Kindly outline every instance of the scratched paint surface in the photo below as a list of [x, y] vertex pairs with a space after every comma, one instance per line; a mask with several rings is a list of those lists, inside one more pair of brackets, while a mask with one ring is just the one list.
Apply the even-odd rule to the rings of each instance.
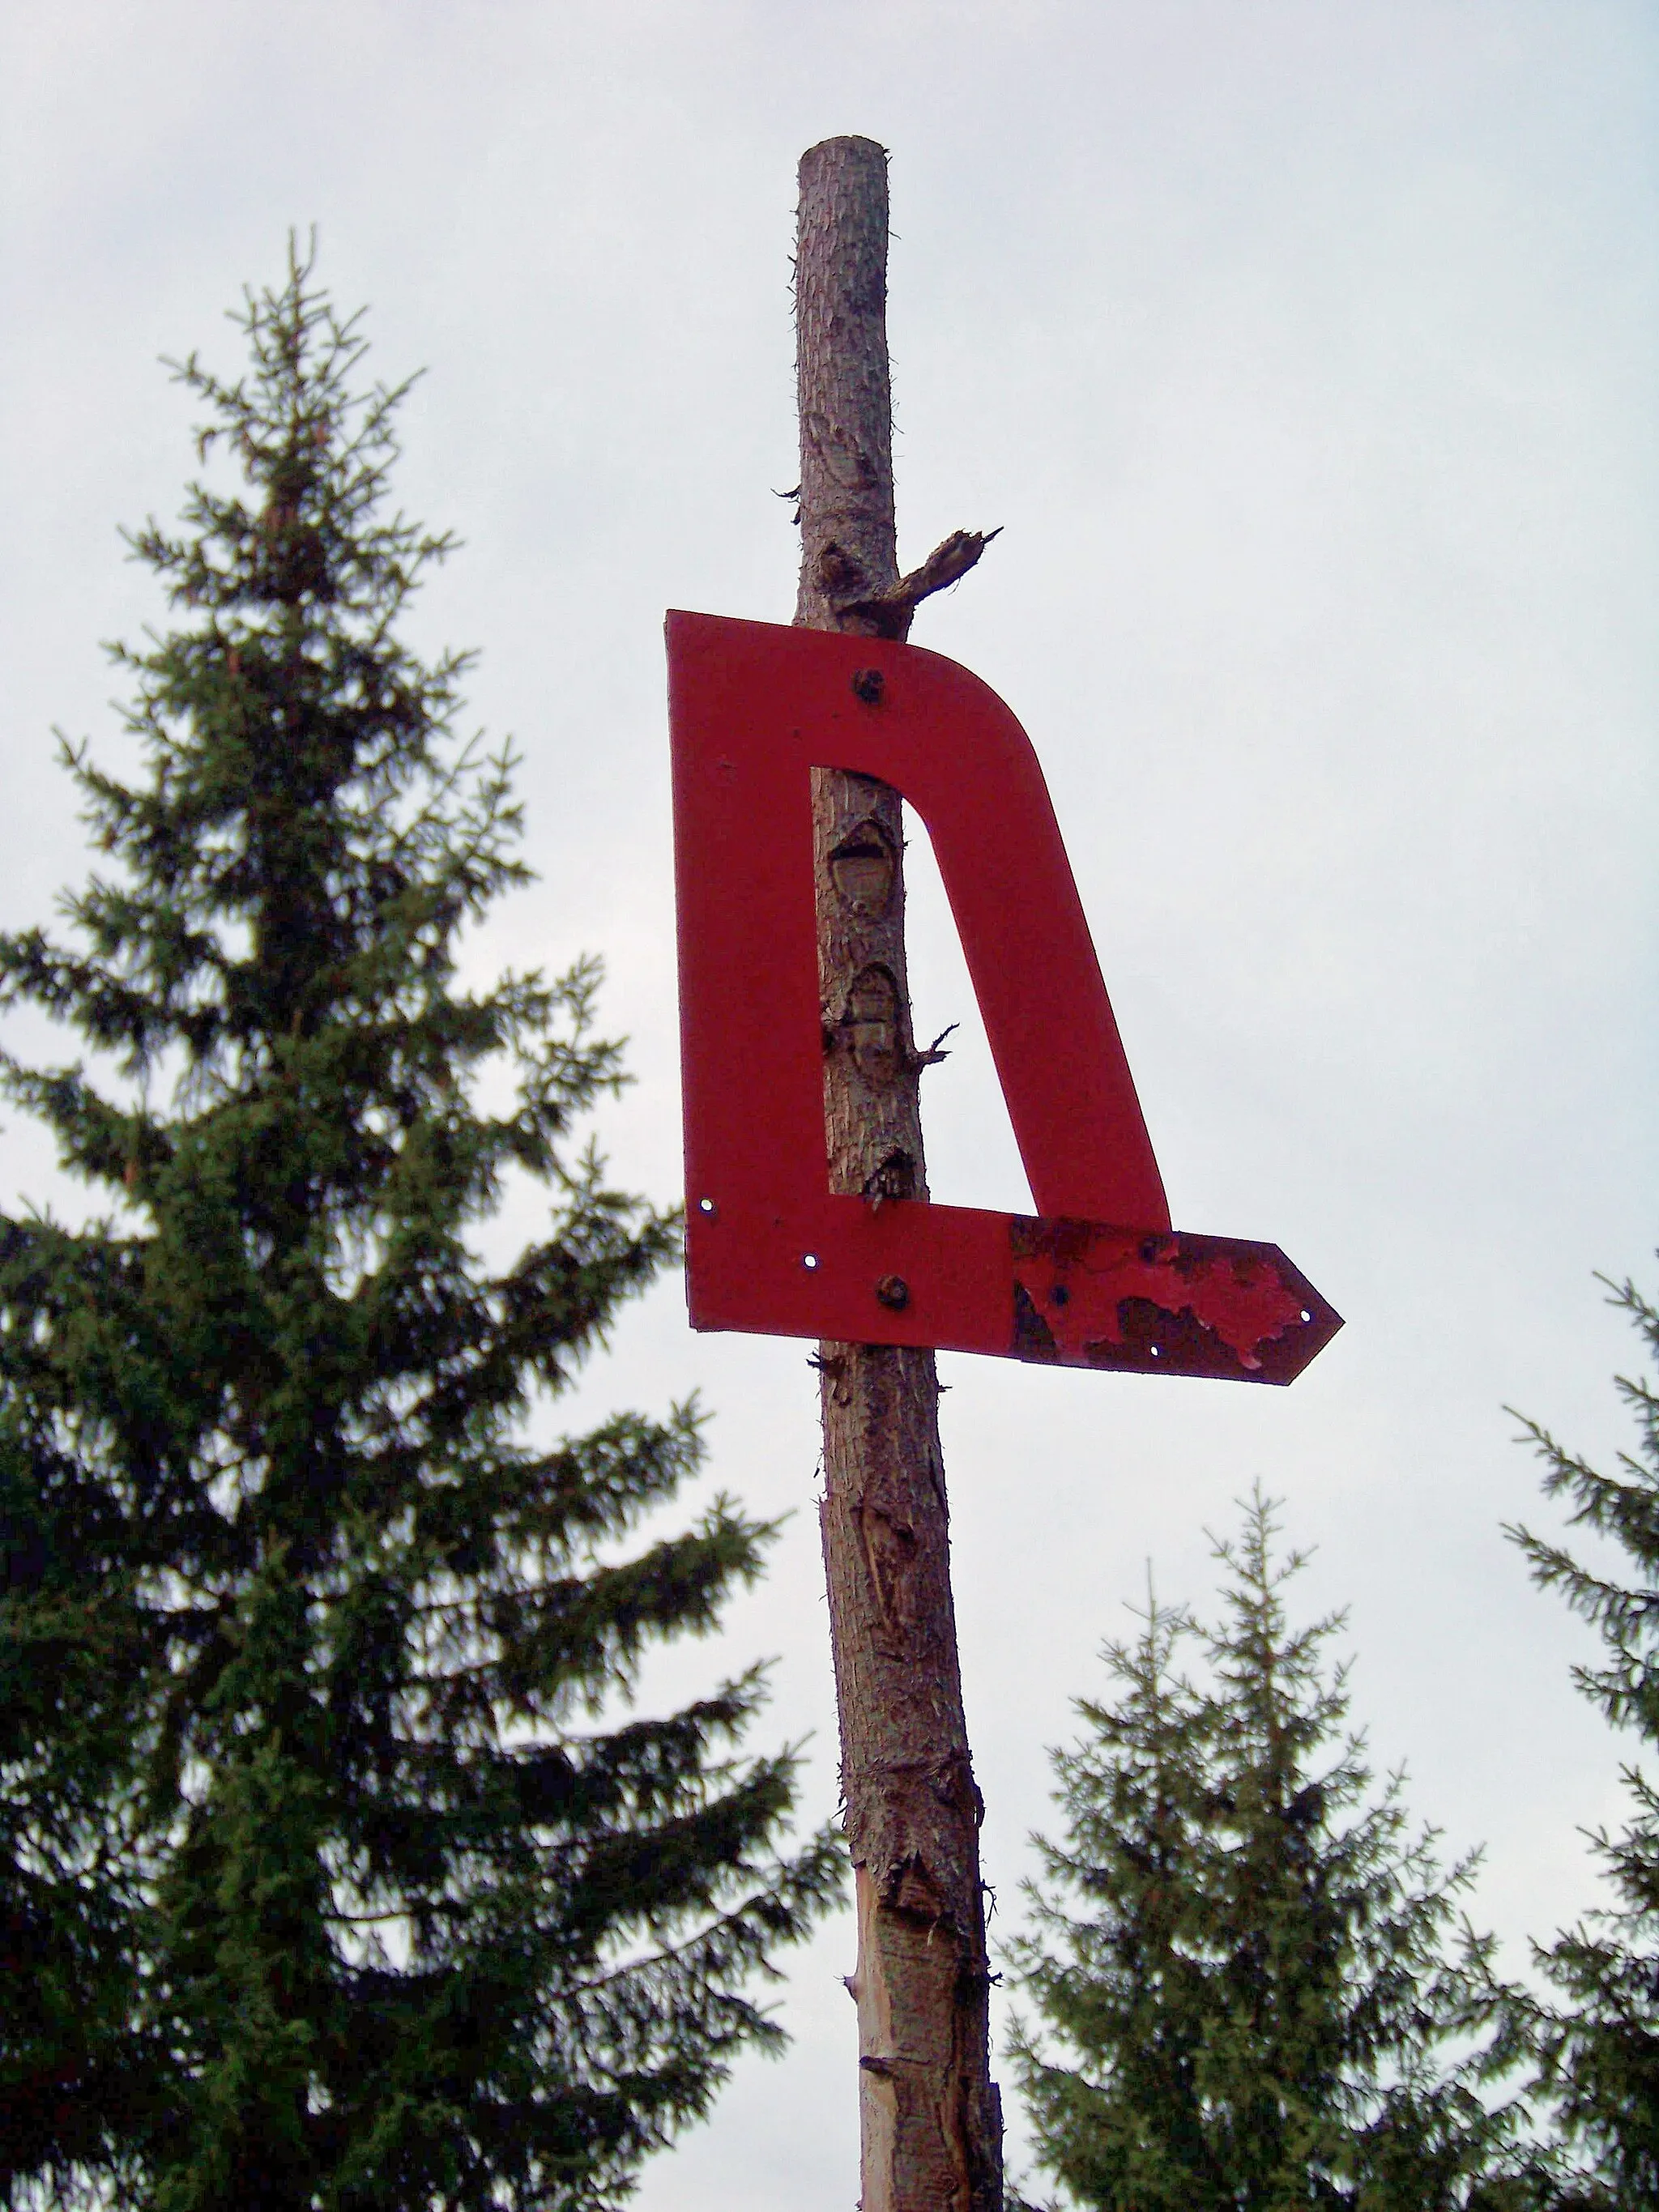
[[1267, 1382], [1288, 1381], [1341, 1325], [1333, 1310], [1275, 1248], [1174, 1232], [1140, 1232], [1079, 1221], [1011, 1217], [1009, 1238], [1013, 1266], [1012, 1350], [1024, 1360]]

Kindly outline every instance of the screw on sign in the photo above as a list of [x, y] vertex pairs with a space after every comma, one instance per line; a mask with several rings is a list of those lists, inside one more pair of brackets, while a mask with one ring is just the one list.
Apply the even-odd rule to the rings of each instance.
[[[957, 531], [908, 575], [896, 568], [886, 331], [887, 156], [871, 140], [836, 138], [802, 157], [796, 266], [802, 563], [794, 627], [674, 612], [667, 619], [686, 1156], [688, 1293], [693, 1327], [817, 1338], [823, 1442], [821, 1518], [839, 1718], [843, 1808], [856, 1894], [861, 2212], [1003, 2212], [1000, 2103], [989, 2071], [989, 1985], [975, 1786], [957, 1663], [934, 1352], [939, 1347], [1082, 1368], [1288, 1383], [1341, 1327], [1340, 1316], [1275, 1246], [1176, 1231], [1067, 858], [1034, 750], [1007, 705], [963, 666], [903, 642], [919, 603], [970, 570], [994, 534]], [[918, 1049], [911, 1031], [903, 939], [903, 799], [928, 827], [1037, 1212], [1028, 1217], [932, 1203], [923, 1160], [918, 1079], [939, 1048]]]

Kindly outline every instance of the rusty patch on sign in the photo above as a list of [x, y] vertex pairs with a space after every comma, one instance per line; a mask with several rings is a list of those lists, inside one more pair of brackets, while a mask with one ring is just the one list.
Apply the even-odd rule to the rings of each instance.
[[1058, 1349], [1053, 1334], [1025, 1286], [1016, 1279], [1013, 1287], [1013, 1356], [1029, 1361], [1054, 1361], [1058, 1357]]
[[1014, 1265], [1012, 1353], [1024, 1359], [1129, 1371], [1279, 1382], [1289, 1381], [1340, 1326], [1340, 1319], [1274, 1246], [1164, 1231], [1137, 1231], [1076, 1220], [1013, 1217], [1009, 1226]]

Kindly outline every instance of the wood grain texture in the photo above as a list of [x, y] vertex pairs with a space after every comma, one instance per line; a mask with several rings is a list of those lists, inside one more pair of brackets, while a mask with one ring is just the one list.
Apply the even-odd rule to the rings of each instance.
[[[972, 1772], [957, 1660], [934, 1354], [927, 1351], [827, 1342], [820, 1347], [825, 1489], [820, 1509], [840, 1721], [842, 1798], [857, 1888], [858, 1961], [848, 1986], [857, 2005], [860, 2041], [862, 2212], [1002, 2212], [1000, 2108], [988, 2069], [988, 1975], [978, 1850], [981, 1805]], [[885, 324], [888, 211], [886, 155], [871, 141], [841, 137], [802, 157], [796, 279], [802, 548], [798, 623], [854, 635], [902, 635], [912, 607], [899, 600], [891, 460], [891, 411]], [[912, 1033], [905, 960], [902, 823], [898, 793], [872, 780], [820, 769], [813, 787], [829, 1172], [832, 1188], [884, 1206], [927, 1197], [919, 1091], [924, 1058]], [[880, 714], [879, 695], [860, 701], [861, 711]]]

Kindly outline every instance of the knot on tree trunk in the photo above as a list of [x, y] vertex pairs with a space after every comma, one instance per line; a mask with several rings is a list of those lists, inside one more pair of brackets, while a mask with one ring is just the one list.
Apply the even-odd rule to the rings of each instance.
[[841, 602], [842, 614], [868, 622], [872, 635], [902, 641], [907, 637], [916, 608], [924, 599], [956, 583], [977, 564], [986, 547], [1000, 532], [1000, 528], [988, 532], [957, 530], [943, 541], [919, 568], [904, 574], [890, 590], [862, 598], [849, 598]]

